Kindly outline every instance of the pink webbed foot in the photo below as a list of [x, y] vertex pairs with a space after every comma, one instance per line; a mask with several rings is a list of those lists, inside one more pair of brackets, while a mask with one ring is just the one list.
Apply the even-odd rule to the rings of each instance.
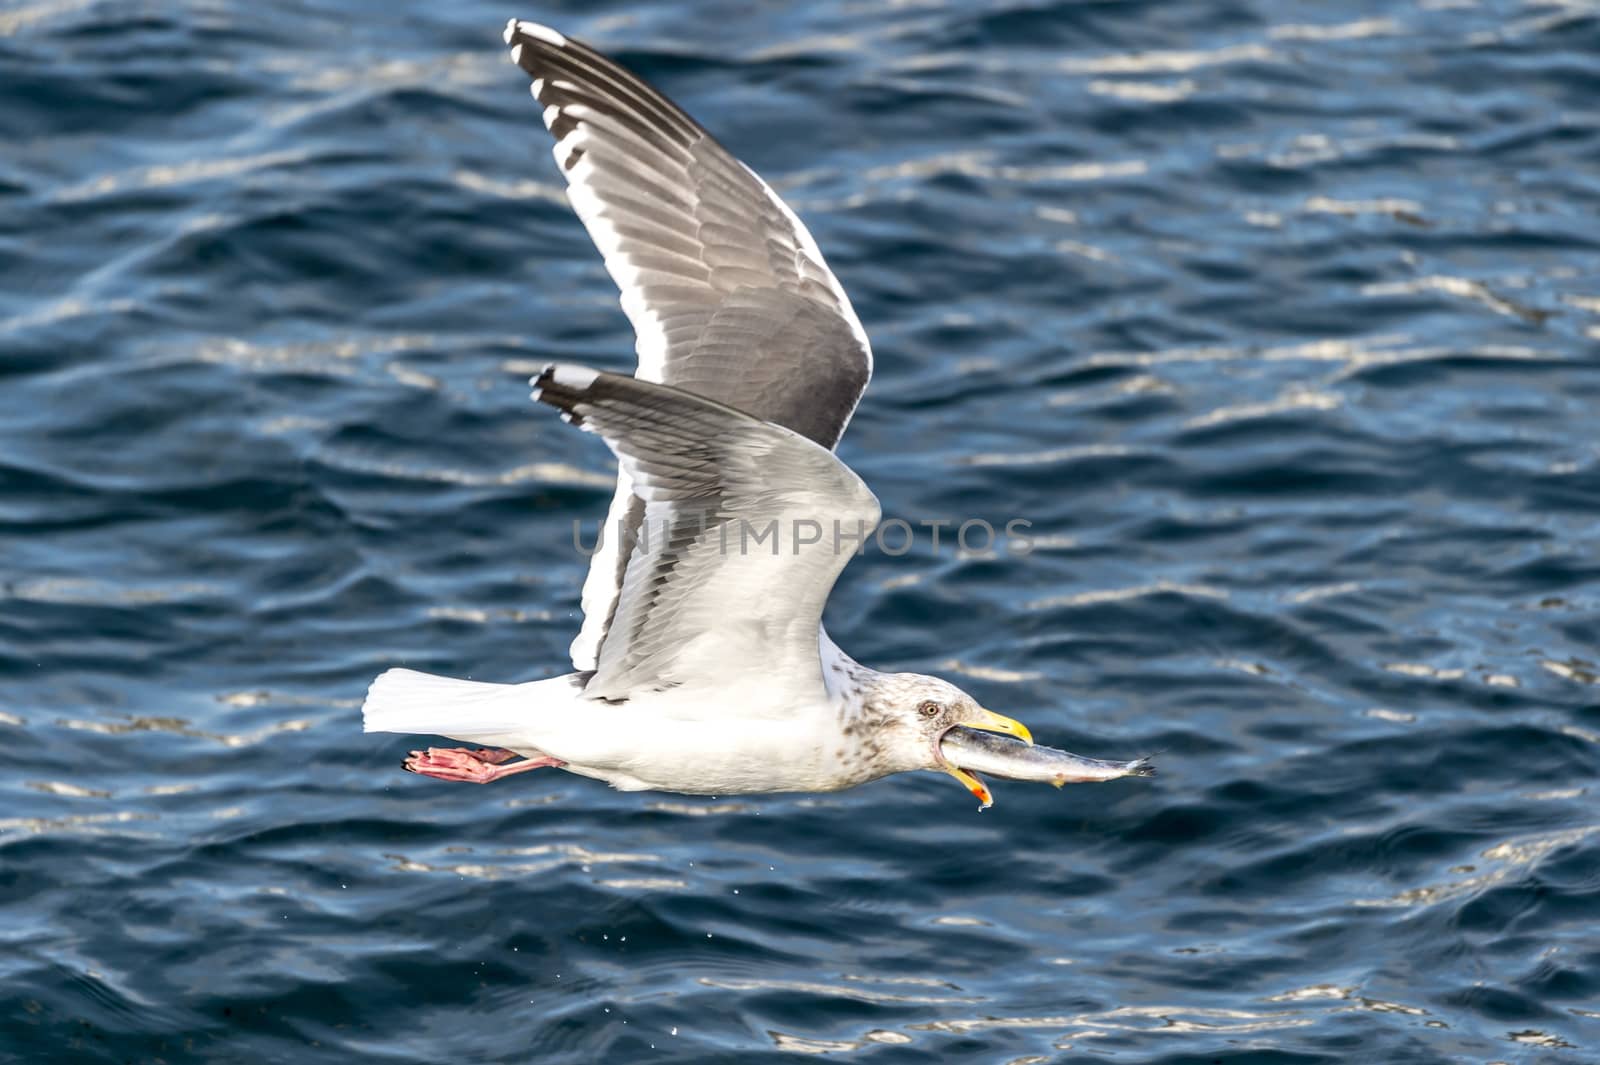
[[466, 754], [480, 761], [492, 764], [501, 764], [519, 757], [515, 752], [502, 748], [479, 748], [470, 750], [464, 749], [457, 749], [461, 753]]
[[401, 765], [405, 770], [435, 779], [476, 783], [488, 783], [506, 776], [538, 768], [564, 766], [564, 761], [547, 756], [532, 758], [510, 764], [504, 764], [516, 756], [514, 752], [491, 748], [472, 750], [461, 748], [450, 749], [430, 748], [425, 751], [413, 751]]

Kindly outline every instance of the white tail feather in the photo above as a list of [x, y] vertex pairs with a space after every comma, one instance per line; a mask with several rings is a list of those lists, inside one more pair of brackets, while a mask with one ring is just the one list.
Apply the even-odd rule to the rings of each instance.
[[528, 685], [498, 684], [456, 679], [396, 668], [379, 675], [370, 686], [363, 707], [364, 732], [421, 733], [468, 739], [475, 735], [495, 735], [519, 731], [535, 708]]

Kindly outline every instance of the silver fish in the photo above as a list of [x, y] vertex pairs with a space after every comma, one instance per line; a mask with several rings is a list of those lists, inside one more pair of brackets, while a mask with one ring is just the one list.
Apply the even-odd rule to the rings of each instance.
[[1102, 782], [1128, 776], [1152, 776], [1157, 772], [1147, 757], [1128, 761], [1111, 761], [1089, 758], [1041, 745], [1034, 745], [1003, 735], [956, 726], [946, 733], [939, 744], [943, 756], [957, 772], [952, 772], [986, 807], [992, 803], [992, 798], [977, 773], [1017, 780], [1049, 783], [1059, 788], [1068, 783]]

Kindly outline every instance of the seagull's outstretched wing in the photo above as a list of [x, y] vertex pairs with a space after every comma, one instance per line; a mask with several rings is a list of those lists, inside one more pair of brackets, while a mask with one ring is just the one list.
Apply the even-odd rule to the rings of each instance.
[[[555, 143], [553, 153], [568, 183], [568, 199], [603, 255], [637, 335], [638, 377], [691, 391], [791, 430], [829, 449], [836, 445], [871, 375], [870, 344], [847, 298], [804, 226], [768, 185], [662, 94], [599, 53], [539, 24], [512, 19], [504, 34], [513, 59], [528, 75]], [[627, 559], [605, 548], [594, 557], [583, 595], [586, 622], [571, 651], [577, 669], [593, 668], [601, 658]], [[623, 473], [606, 523], [607, 542], [618, 543], [617, 529], [636, 529], [641, 511]]]
[[607, 639], [584, 693], [593, 698], [619, 699], [723, 674], [741, 663], [781, 682], [822, 684], [818, 666], [818, 632], [823, 606], [838, 574], [879, 520], [878, 502], [862, 481], [830, 451], [798, 434], [688, 391], [572, 365], [550, 366], [534, 380], [535, 399], [560, 409], [568, 421], [601, 436], [615, 453], [645, 511], [638, 542], [627, 546], [625, 576]]

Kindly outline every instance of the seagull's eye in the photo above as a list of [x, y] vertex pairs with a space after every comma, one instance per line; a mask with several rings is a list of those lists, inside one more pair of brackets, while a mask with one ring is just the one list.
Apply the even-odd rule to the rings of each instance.
[[930, 700], [920, 703], [916, 710], [923, 718], [932, 718], [936, 716], [941, 712], [942, 708], [938, 703]]

